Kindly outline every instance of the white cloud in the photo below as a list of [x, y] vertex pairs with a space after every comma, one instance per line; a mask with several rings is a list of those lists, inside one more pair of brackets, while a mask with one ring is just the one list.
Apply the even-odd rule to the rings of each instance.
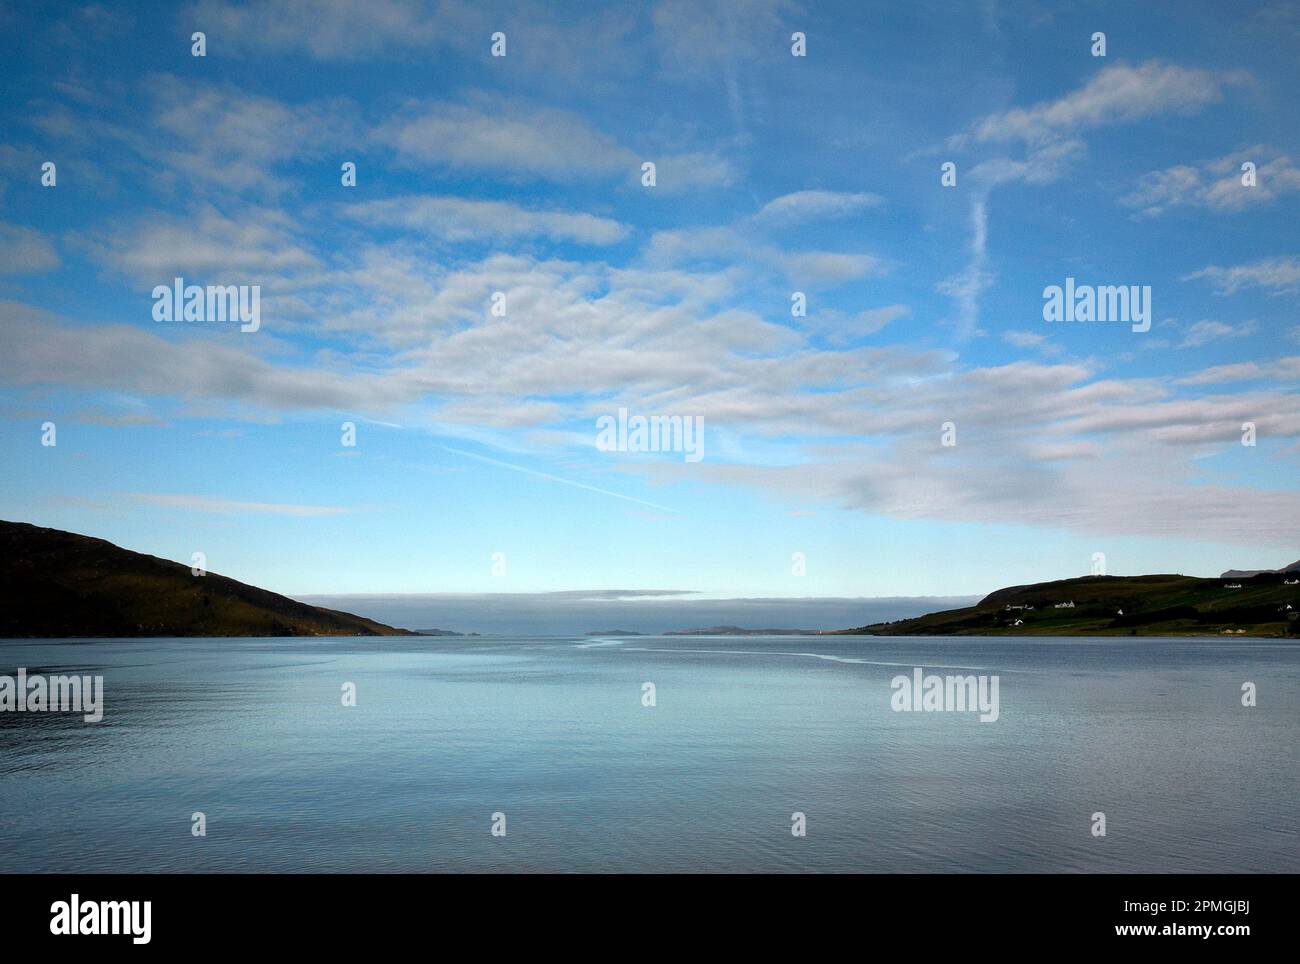
[[160, 158], [172, 170], [228, 190], [276, 193], [290, 186], [288, 180], [276, 171], [279, 166], [323, 156], [331, 142], [355, 143], [359, 124], [352, 103], [341, 99], [292, 104], [238, 90], [230, 85], [215, 85], [168, 76], [151, 77], [147, 84], [155, 102], [152, 122], [159, 133], [140, 142], [141, 149]]
[[1081, 134], [1100, 127], [1136, 121], [1164, 113], [1193, 114], [1209, 104], [1221, 101], [1226, 87], [1247, 82], [1249, 76], [1241, 72], [1226, 73], [1179, 66], [1158, 61], [1148, 61], [1138, 65], [1116, 64], [1102, 68], [1083, 86], [1055, 100], [993, 113], [977, 121], [968, 132], [949, 137], [948, 147], [958, 149], [977, 143], [1015, 142], [1025, 146], [1025, 158], [985, 157], [972, 167], [968, 176], [985, 187], [1017, 181], [1033, 184], [1048, 184], [1058, 179], [1086, 150]]
[[911, 309], [906, 305], [894, 304], [878, 308], [864, 310], [855, 315], [853, 329], [863, 335], [878, 332], [892, 322], [907, 316], [911, 313]]
[[382, 375], [333, 371], [323, 368], [277, 364], [256, 356], [238, 329], [226, 329], [229, 339], [191, 337], [179, 342], [168, 341], [153, 331], [165, 331], [170, 335], [188, 333], [188, 329], [145, 329], [128, 325], [71, 326], [53, 317], [9, 301], [0, 304], [0, 380], [19, 385], [59, 384], [77, 388], [121, 391], [139, 395], [194, 400], [212, 399], [253, 406], [273, 413], [306, 409], [347, 410], [385, 410], [415, 393], [399, 372], [389, 371]]
[[631, 178], [638, 175], [642, 158], [571, 112], [552, 108], [526, 107], [499, 99], [480, 99], [474, 106], [446, 103], [412, 105], [400, 116], [378, 126], [373, 137], [396, 150], [397, 160], [407, 166], [431, 163], [455, 169], [475, 169], [559, 181], [572, 181], [588, 175]]
[[974, 126], [973, 137], [980, 142], [1017, 140], [1032, 144], [1058, 139], [1071, 133], [1113, 124], [1130, 122], [1166, 112], [1190, 114], [1209, 104], [1222, 100], [1224, 87], [1245, 82], [1245, 75], [1182, 67], [1158, 61], [1148, 61], [1138, 65], [1117, 64], [1103, 68], [1081, 88], [1053, 101], [1044, 101], [1027, 108], [1016, 108], [986, 116]]
[[626, 42], [638, 23], [638, 11], [619, 9], [575, 12], [544, 0], [510, 0], [509, 4], [474, 0], [242, 0], [197, 0], [183, 13], [185, 29], [207, 30], [210, 44], [218, 41], [223, 55], [301, 55], [324, 62], [415, 60], [459, 56], [468, 60], [489, 61], [491, 33], [500, 30], [507, 34], [510, 72], [524, 68], [532, 89], [558, 76], [564, 83], [591, 82], [592, 74], [625, 70], [640, 52]]
[[[585, 264], [496, 256], [431, 278], [431, 295], [478, 314], [474, 325], [422, 329], [406, 348], [377, 362], [253, 356], [240, 337], [174, 340], [130, 326], [68, 325], [15, 304], [0, 305], [0, 379], [10, 384], [124, 391], [146, 397], [223, 401], [270, 413], [311, 409], [374, 416], [400, 410], [402, 424], [514, 429], [533, 424], [559, 439], [616, 407], [701, 414], [712, 429], [738, 439], [732, 458], [759, 450], [768, 466], [706, 459], [691, 478], [761, 487], [898, 517], [1023, 524], [1081, 532], [1154, 534], [1271, 545], [1300, 535], [1300, 495], [1192, 481], [1197, 455], [1238, 443], [1241, 421], [1254, 420], [1268, 439], [1300, 439], [1300, 395], [1280, 389], [1235, 396], [1181, 397], [1159, 379], [1102, 379], [1088, 366], [1022, 362], [994, 367], [961, 367], [952, 354], [902, 346], [832, 350], [812, 348], [798, 333], [743, 311], [710, 307], [735, 295], [727, 274], [659, 270], [618, 271]], [[509, 317], [485, 318], [479, 293], [490, 283], [510, 291]], [[939, 426], [950, 418], [958, 423], [960, 445], [953, 451], [939, 446]], [[681, 479], [681, 468], [639, 463], [626, 469]], [[1252, 374], [1240, 371], [1203, 374], [1203, 384]], [[1269, 373], [1300, 378], [1300, 358]], [[888, 305], [872, 321], [901, 310]]]
[[1024, 330], [1007, 330], [1001, 333], [1001, 340], [1016, 348], [1039, 351], [1045, 354], [1054, 354], [1059, 352], [1059, 346], [1049, 340], [1045, 334]]
[[[713, 152], [691, 152], [657, 157], [651, 152], [644, 159], [656, 163], [656, 190], [670, 194], [695, 188], [708, 187], [724, 187], [733, 184], [738, 176], [737, 168], [727, 159]], [[636, 177], [640, 178], [640, 163], [636, 167]]]
[[881, 259], [867, 254], [812, 251], [799, 252], [783, 252], [770, 255], [770, 260], [780, 267], [791, 283], [809, 285], [836, 284], [884, 273], [888, 268]]
[[1218, 366], [1198, 371], [1178, 379], [1179, 384], [1192, 385], [1227, 383], [1258, 380], [1291, 381], [1300, 380], [1300, 356], [1288, 356], [1260, 363], [1251, 361]]
[[259, 283], [273, 276], [317, 267], [318, 259], [295, 237], [295, 227], [288, 217], [275, 210], [255, 207], [241, 208], [238, 216], [228, 216], [211, 205], [199, 204], [189, 216], [161, 213], [146, 214], [128, 226], [114, 231], [74, 237], [97, 262], [137, 282], [150, 286], [168, 282], [175, 275], [193, 274], [195, 283]]
[[1275, 295], [1293, 292], [1300, 286], [1300, 259], [1292, 256], [1277, 256], [1250, 264], [1230, 267], [1209, 266], [1181, 277], [1183, 281], [1203, 278], [1209, 281], [1217, 293], [1230, 295], [1249, 288], [1261, 288]]
[[637, 152], [570, 111], [481, 94], [464, 103], [411, 103], [398, 115], [378, 125], [371, 137], [394, 150], [397, 162], [407, 167], [434, 164], [453, 170], [491, 171], [512, 178], [569, 182], [592, 177], [616, 179], [630, 185], [639, 185], [642, 162], [651, 161], [656, 165], [657, 192], [672, 193], [690, 188], [725, 186], [737, 177], [732, 162], [712, 151], [660, 151], [649, 147]]
[[210, 42], [237, 49], [299, 50], [319, 60], [348, 60], [371, 56], [389, 48], [428, 49], [459, 39], [463, 5], [452, 3], [419, 2], [415, 0], [256, 0], [239, 6], [222, 0], [200, 0], [187, 11], [186, 23], [208, 34]]
[[795, 287], [832, 285], [889, 272], [890, 263], [871, 254], [818, 251], [791, 251], [754, 238], [738, 227], [707, 227], [670, 230], [655, 232], [646, 247], [644, 256], [650, 264], [668, 266], [698, 266], [702, 264], [742, 264], [751, 269], [756, 265], [774, 267]]
[[0, 258], [0, 274], [28, 274], [45, 272], [57, 268], [61, 262], [59, 256], [47, 235], [35, 229], [24, 226], [0, 222], [0, 248], [4, 253]]
[[[875, 515], [953, 523], [1011, 524], [1099, 537], [1170, 536], [1248, 546], [1286, 546], [1300, 539], [1300, 493], [1221, 483], [1199, 477], [1194, 454], [1239, 447], [1241, 421], [1254, 419], [1269, 438], [1295, 438], [1300, 432], [1300, 400], [1286, 395], [1156, 402], [1142, 386], [1090, 385], [1049, 387], [1051, 369], [1028, 368], [1018, 371], [990, 369], [958, 375], [906, 400], [919, 419], [895, 444], [854, 449], [851, 445], [799, 463], [777, 466], [730, 464], [707, 460], [691, 471], [720, 484], [742, 485], [803, 500], [812, 498]], [[958, 424], [958, 446], [946, 450], [939, 445], [939, 425], [950, 417]], [[662, 463], [641, 470], [664, 482], [687, 476], [681, 467]]]
[[1071, 163], [1079, 159], [1087, 151], [1084, 142], [1076, 137], [1033, 148], [1023, 160], [1001, 157], [990, 158], [973, 166], [967, 176], [969, 180], [982, 187], [989, 187], [1019, 181], [1033, 185], [1053, 183], [1064, 175]]
[[1215, 320], [1200, 320], [1189, 327], [1179, 347], [1186, 348], [1200, 347], [1212, 342], [1234, 337], [1243, 337], [1254, 333], [1258, 329], [1254, 320], [1235, 325], [1231, 325]]
[[468, 200], [455, 197], [418, 196], [385, 199], [347, 206], [343, 211], [347, 216], [370, 225], [399, 227], [449, 241], [486, 240], [502, 240], [536, 237], [594, 245], [610, 245], [622, 240], [630, 233], [627, 227], [615, 220], [582, 213], [528, 209], [510, 202]]
[[[1125, 205], [1140, 209], [1141, 216], [1155, 216], [1177, 206], [1196, 206], [1222, 212], [1237, 212], [1252, 206], [1267, 204], [1284, 194], [1300, 191], [1300, 171], [1287, 155], [1278, 154], [1258, 144], [1221, 158], [1192, 165], [1178, 165], [1144, 175], [1133, 192], [1121, 200]], [[1243, 184], [1243, 162], [1256, 164], [1254, 186]]]
[[785, 226], [803, 223], [848, 218], [881, 204], [883, 200], [879, 195], [868, 193], [839, 192], [820, 190], [805, 190], [784, 195], [765, 204], [751, 219], [757, 223], [774, 226]]
[[854, 339], [877, 333], [893, 322], [912, 314], [909, 306], [901, 304], [894, 304], [876, 308], [866, 309], [852, 314], [833, 309], [813, 310], [801, 321], [804, 327], [823, 336], [832, 344], [842, 344]]

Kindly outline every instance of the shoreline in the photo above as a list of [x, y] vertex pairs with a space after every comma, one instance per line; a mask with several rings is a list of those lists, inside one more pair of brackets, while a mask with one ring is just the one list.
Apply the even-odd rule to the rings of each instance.
[[[618, 640], [670, 639], [677, 640], [706, 639], [723, 640], [780, 639], [872, 638], [893, 640], [990, 639], [1002, 640], [1017, 639], [1176, 640], [1268, 639], [1300, 642], [1300, 637], [1280, 634], [1235, 633], [1205, 634], [1183, 633], [1174, 634], [1148, 633], [992, 633], [930, 634], [908, 633], [899, 634], [827, 631], [795, 634], [722, 634], [644, 633], [634, 637], [622, 637]], [[561, 640], [590, 641], [593, 637], [581, 633], [535, 634], [509, 634], [420, 635], [416, 634], [392, 635], [232, 635], [86, 636], [16, 636], [0, 637], [0, 643], [55, 641], [118, 642], [158, 640], [323, 640], [433, 640], [451, 642], [489, 642], [501, 640]]]

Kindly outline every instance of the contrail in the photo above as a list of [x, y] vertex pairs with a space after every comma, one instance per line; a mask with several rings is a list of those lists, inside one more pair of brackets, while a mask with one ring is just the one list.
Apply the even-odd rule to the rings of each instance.
[[478, 454], [445, 446], [439, 446], [446, 451], [485, 462], [499, 467], [577, 488], [590, 491], [674, 514], [681, 514], [677, 510], [633, 497], [579, 482], [566, 479], [547, 473], [512, 464]]

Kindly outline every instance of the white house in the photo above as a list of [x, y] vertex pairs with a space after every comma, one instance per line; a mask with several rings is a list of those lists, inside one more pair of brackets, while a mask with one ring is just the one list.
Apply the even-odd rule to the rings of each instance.
[[1064, 609], [1075, 608], [1075, 604], [1071, 601], [1067, 601], [1065, 602], [1061, 602], [1054, 605], [1054, 608], [1059, 609]]

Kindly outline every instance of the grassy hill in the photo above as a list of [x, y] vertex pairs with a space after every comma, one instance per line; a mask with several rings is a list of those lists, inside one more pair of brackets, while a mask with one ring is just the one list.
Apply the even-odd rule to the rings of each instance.
[[350, 614], [312, 606], [212, 573], [196, 578], [185, 565], [126, 550], [104, 540], [27, 524], [0, 521], [0, 637], [297, 636], [337, 635], [356, 636], [405, 635], [409, 632]]
[[[997, 590], [972, 607], [838, 631], [842, 634], [907, 635], [1213, 635], [1224, 634], [1270, 636], [1300, 635], [1300, 585], [1286, 585], [1286, 581], [1299, 578], [1296, 573], [1265, 573], [1246, 579], [1200, 578], [1177, 575], [1153, 575], [1129, 577], [1092, 576]], [[1074, 602], [1072, 608], [1056, 608], [1058, 603]]]

